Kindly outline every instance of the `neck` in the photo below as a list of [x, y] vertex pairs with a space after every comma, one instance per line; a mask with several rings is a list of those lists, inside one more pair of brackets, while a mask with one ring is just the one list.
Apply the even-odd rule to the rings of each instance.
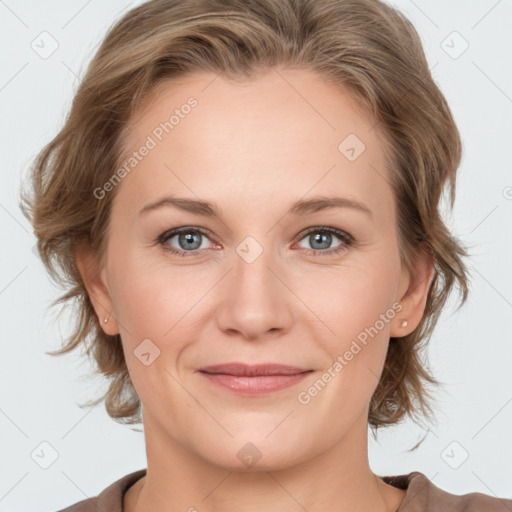
[[275, 470], [259, 470], [235, 471], [215, 466], [167, 436], [150, 417], [144, 416], [144, 426], [148, 463], [147, 474], [126, 492], [124, 503], [124, 512], [146, 512], [152, 510], [180, 510], [208, 512], [227, 512], [235, 509], [240, 512], [295, 512], [299, 510], [330, 512], [358, 511], [395, 512], [405, 496], [405, 492], [387, 484], [373, 474], [368, 464], [367, 449], [367, 426], [355, 425], [336, 445], [314, 457], [284, 468]]

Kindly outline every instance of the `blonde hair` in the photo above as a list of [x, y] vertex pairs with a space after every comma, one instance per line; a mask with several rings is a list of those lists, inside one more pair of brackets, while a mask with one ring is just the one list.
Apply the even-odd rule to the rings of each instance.
[[51, 355], [63, 354], [81, 345], [109, 384], [106, 394], [88, 404], [95, 404], [104, 399], [108, 415], [122, 423], [141, 423], [140, 402], [129, 376], [119, 335], [104, 334], [76, 265], [75, 252], [78, 245], [84, 242], [100, 256], [104, 250], [108, 222], [115, 189], [98, 201], [92, 192], [103, 185], [121, 165], [123, 130], [140, 105], [159, 84], [190, 73], [210, 71], [234, 80], [251, 80], [259, 72], [282, 66], [307, 69], [350, 92], [376, 122], [378, 133], [385, 135], [389, 171], [397, 208], [398, 241], [402, 264], [413, 270], [415, 249], [423, 245], [435, 255], [434, 274], [428, 293], [423, 321], [412, 333], [398, 339], [391, 338], [383, 372], [370, 403], [368, 421], [372, 428], [398, 423], [406, 414], [414, 419], [432, 414], [428, 384], [439, 384], [422, 361], [421, 352], [433, 329], [453, 286], [457, 285], [461, 295], [460, 307], [466, 300], [468, 292], [467, 270], [462, 259], [468, 253], [449, 232], [440, 215], [439, 204], [445, 187], [450, 188], [450, 208], [455, 200], [456, 172], [461, 160], [461, 139], [447, 102], [432, 77], [416, 30], [401, 12], [377, 0], [152, 0], [132, 9], [110, 28], [78, 87], [68, 116], [60, 132], [41, 150], [31, 169], [30, 193], [22, 192], [20, 206], [34, 227], [39, 253], [51, 277], [68, 290], [51, 305], [72, 303], [77, 307], [76, 324], [66, 343]]

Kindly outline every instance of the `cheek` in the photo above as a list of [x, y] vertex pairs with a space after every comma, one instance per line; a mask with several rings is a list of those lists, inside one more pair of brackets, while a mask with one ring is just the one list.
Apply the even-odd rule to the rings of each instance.
[[150, 272], [140, 260], [126, 258], [122, 270], [116, 273], [112, 283], [114, 305], [117, 315], [124, 353], [132, 382], [138, 394], [150, 410], [161, 405], [154, 403], [160, 395], [154, 393], [155, 389], [166, 389], [165, 393], [175, 398], [168, 398], [169, 414], [187, 397], [182, 396], [181, 388], [170, 375], [177, 375], [182, 354], [194, 338], [194, 322], [200, 309], [193, 307], [203, 294], [201, 286], [205, 287], [204, 278], [202, 286], [197, 276], [197, 282], [175, 270], [171, 273], [169, 268], [152, 268]]
[[[322, 320], [311, 330], [311, 335], [322, 333], [315, 340], [328, 355], [330, 374], [335, 376], [324, 399], [356, 409], [366, 403], [372, 394], [379, 380], [386, 356], [389, 339], [390, 324], [397, 314], [397, 305], [394, 301], [395, 274], [391, 268], [387, 272], [372, 270], [369, 266], [357, 270], [353, 268], [342, 272], [333, 272], [323, 288], [319, 287], [314, 294], [309, 294], [307, 304]], [[307, 288], [303, 288], [303, 295]], [[338, 364], [333, 368], [336, 360]]]
[[356, 268], [345, 268], [331, 269], [328, 274], [321, 275], [317, 274], [301, 280], [298, 294], [304, 301], [309, 310], [317, 314], [321, 321], [322, 331], [329, 332], [337, 339], [346, 340], [356, 336], [366, 328], [374, 325], [379, 319], [381, 314], [389, 316], [394, 314], [393, 306], [397, 275], [391, 268], [384, 271], [367, 266]]
[[[349, 420], [350, 414], [360, 413], [368, 403], [380, 379], [388, 348], [390, 324], [397, 313], [397, 307], [393, 308], [392, 286], [388, 276], [379, 282], [375, 275], [371, 275], [367, 272], [355, 278], [347, 276], [330, 281], [330, 293], [317, 295], [311, 309], [319, 314], [322, 321], [322, 334], [315, 340], [328, 355], [327, 364], [320, 379], [329, 382], [321, 393], [323, 398], [317, 401], [316, 406], [321, 408], [321, 403], [328, 404], [334, 408], [342, 407], [348, 415], [334, 420], [341, 424]], [[319, 333], [318, 326], [312, 333]]]
[[183, 333], [183, 329], [189, 329], [194, 317], [201, 308], [198, 303], [214, 283], [211, 277], [206, 276], [204, 271], [200, 271], [192, 266], [176, 266], [161, 260], [156, 265], [154, 259], [144, 258], [127, 248], [120, 260], [122, 265], [112, 265], [111, 280], [113, 302], [124, 340], [129, 340], [130, 345], [137, 344], [147, 338], [153, 340], [160, 348], [170, 340], [178, 341], [178, 333]]

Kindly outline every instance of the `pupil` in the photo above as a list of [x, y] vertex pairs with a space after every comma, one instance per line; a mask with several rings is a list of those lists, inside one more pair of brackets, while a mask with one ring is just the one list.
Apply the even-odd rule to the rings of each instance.
[[[324, 248], [328, 248], [331, 234], [327, 233], [323, 233], [321, 234], [317, 233], [314, 237], [314, 241], [315, 243], [319, 242], [322, 247], [317, 247], [324, 249]], [[322, 242], [322, 239], [324, 239], [324, 242]]]
[[[197, 236], [192, 233], [187, 233], [183, 235], [182, 235], [185, 239], [186, 243], [184, 244], [190, 248], [190, 244], [194, 245], [194, 236]], [[192, 247], [192, 249], [196, 249], [198, 247]]]

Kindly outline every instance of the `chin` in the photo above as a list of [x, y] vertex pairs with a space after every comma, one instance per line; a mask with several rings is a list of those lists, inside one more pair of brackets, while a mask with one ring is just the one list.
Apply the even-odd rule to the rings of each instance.
[[216, 443], [213, 451], [205, 446], [203, 450], [197, 451], [198, 455], [214, 466], [227, 470], [240, 473], [251, 473], [265, 471], [277, 471], [291, 467], [308, 458], [308, 454], [297, 450], [297, 444], [291, 442], [287, 446], [280, 440], [273, 441], [265, 438], [266, 434], [260, 437], [250, 436], [241, 436], [222, 444]]

